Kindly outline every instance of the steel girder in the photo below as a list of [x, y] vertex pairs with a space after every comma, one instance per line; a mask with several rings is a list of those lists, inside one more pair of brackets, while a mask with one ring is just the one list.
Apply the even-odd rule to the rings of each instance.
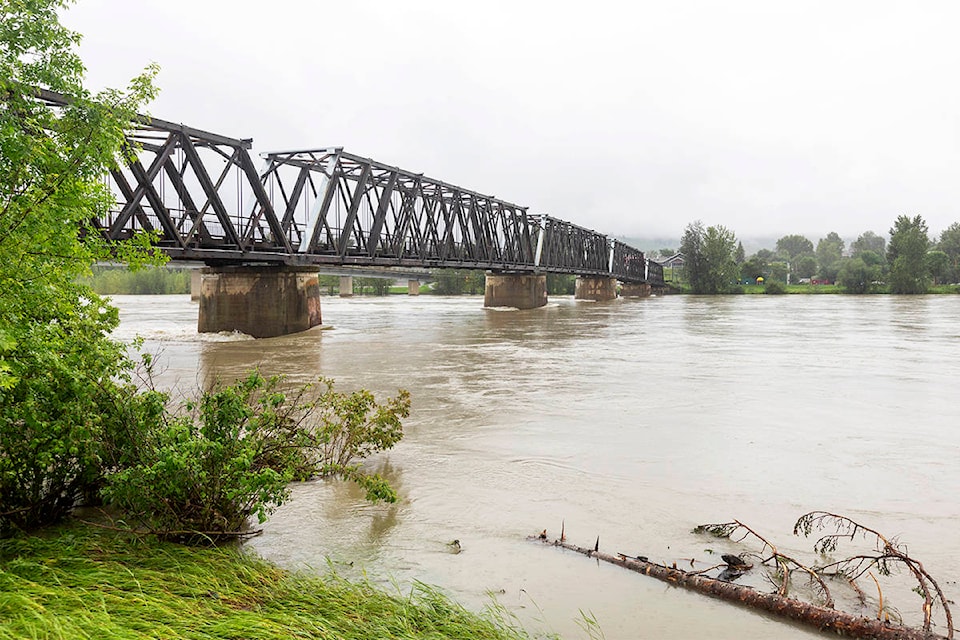
[[[274, 152], [263, 154], [268, 163], [262, 175], [266, 188], [276, 199], [277, 210], [284, 210], [283, 225], [296, 229], [296, 237], [290, 237], [298, 254], [345, 264], [419, 265], [431, 267], [478, 268], [499, 271], [548, 272], [617, 277], [630, 282], [645, 281], [644, 253], [618, 242], [612, 243], [605, 235], [548, 216], [528, 214], [524, 207], [349, 153], [340, 148]], [[639, 261], [640, 269], [623, 267], [627, 258]]]
[[525, 209], [514, 204], [345, 152], [341, 147], [324, 149], [267, 153], [263, 177], [269, 191], [277, 196], [278, 207], [284, 210], [284, 222], [291, 221], [298, 232], [294, 247], [298, 254], [333, 259], [344, 263], [415, 264], [431, 267], [480, 268], [502, 270], [528, 269], [532, 266], [538, 229], [535, 219], [527, 215]]
[[650, 279], [647, 270], [648, 262], [645, 258], [644, 253], [619, 241], [614, 240], [611, 253], [610, 272], [620, 280], [628, 282], [644, 282]]
[[[249, 155], [253, 140], [231, 138], [155, 118], [142, 117], [131, 124], [127, 161], [108, 176], [118, 204], [98, 225], [106, 239], [119, 242], [142, 230], [158, 234], [157, 246], [174, 259], [201, 260], [209, 264], [244, 263], [322, 264], [483, 269], [504, 272], [562, 273], [617, 278], [624, 281], [662, 283], [662, 268], [646, 261], [642, 252], [598, 233], [549, 216], [528, 214], [525, 207], [345, 152], [341, 147], [264, 153], [265, 164], [259, 172]], [[67, 105], [69, 97], [39, 89], [36, 97], [52, 107]]]
[[292, 250], [287, 231], [278, 218], [248, 152], [252, 143], [248, 140], [236, 140], [157, 120], [152, 119], [127, 134], [134, 157], [125, 167], [112, 170], [111, 178], [120, 195], [117, 210], [100, 222], [105, 236], [111, 240], [121, 240], [140, 230], [161, 231], [157, 245], [173, 258], [236, 261], [238, 256], [256, 255], [254, 261], [284, 262]]

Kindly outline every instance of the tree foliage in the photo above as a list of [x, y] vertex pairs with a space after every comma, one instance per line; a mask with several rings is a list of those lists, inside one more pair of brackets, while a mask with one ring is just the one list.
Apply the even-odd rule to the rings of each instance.
[[779, 255], [789, 262], [802, 255], [809, 254], [813, 254], [814, 250], [813, 243], [804, 236], [797, 234], [792, 234], [781, 237], [776, 244], [776, 250]]
[[735, 289], [740, 269], [735, 260], [736, 236], [723, 226], [712, 226], [705, 229], [699, 220], [687, 226], [681, 242], [681, 250], [685, 259], [684, 270], [692, 292], [700, 294], [713, 294], [729, 292]]
[[833, 281], [837, 279], [845, 244], [841, 237], [835, 232], [830, 232], [824, 238], [820, 239], [817, 245], [816, 252], [818, 263], [818, 273], [822, 278]]
[[817, 261], [815, 255], [803, 255], [795, 260], [791, 265], [791, 269], [796, 278], [800, 279], [807, 278], [811, 278], [816, 274], [818, 267]]
[[875, 255], [870, 252], [843, 261], [839, 271], [837, 280], [846, 293], [861, 294], [869, 293], [876, 288], [875, 284], [882, 276], [880, 265], [868, 263], [864, 256], [868, 254]]
[[481, 270], [457, 269], [438, 269], [431, 272], [431, 277], [435, 280], [434, 293], [442, 295], [480, 294], [484, 292], [485, 284], [485, 273]]
[[[109, 90], [93, 97], [82, 88], [83, 65], [73, 50], [80, 36], [60, 25], [57, 14], [67, 3], [63, 0], [5, 0], [0, 3], [0, 283], [0, 534], [53, 521], [62, 516], [93, 478], [103, 427], [111, 418], [112, 398], [127, 367], [124, 348], [108, 338], [118, 321], [116, 312], [76, 278], [87, 274], [95, 261], [108, 258], [139, 264], [150, 261], [149, 237], [141, 236], [129, 244], [107, 247], [89, 227], [90, 220], [105, 213], [112, 197], [101, 178], [123, 153], [124, 129], [154, 93], [152, 68], [133, 80], [125, 92]], [[36, 88], [48, 88], [73, 97], [71, 105], [56, 111], [36, 100]]]
[[109, 457], [115, 467], [106, 477], [105, 497], [138, 522], [156, 533], [188, 541], [242, 535], [251, 515], [261, 522], [289, 496], [288, 482], [318, 476], [340, 476], [364, 486], [369, 500], [396, 501], [396, 493], [380, 476], [364, 471], [359, 462], [373, 453], [391, 448], [403, 437], [401, 419], [409, 415], [409, 393], [401, 390], [397, 396], [379, 405], [370, 391], [336, 392], [330, 379], [304, 386], [289, 395], [280, 391], [280, 377], [266, 378], [254, 371], [247, 378], [202, 394], [198, 401], [187, 403], [183, 411], [169, 411], [167, 395], [154, 392], [141, 395], [114, 441], [116, 448]]
[[927, 252], [924, 258], [924, 266], [926, 271], [933, 280], [934, 285], [939, 284], [950, 277], [951, 271], [951, 265], [950, 258], [945, 252], [938, 250], [932, 250]]
[[885, 239], [871, 231], [866, 231], [857, 238], [851, 245], [851, 256], [856, 257], [866, 251], [870, 251], [882, 256], [885, 253], [886, 243]]
[[887, 261], [889, 265], [889, 282], [891, 292], [899, 294], [917, 294], [926, 292], [929, 285], [929, 278], [924, 261], [930, 244], [926, 222], [918, 215], [912, 218], [905, 215], [899, 215], [890, 231], [890, 240], [887, 250]]
[[374, 296], [385, 296], [389, 294], [393, 281], [389, 279], [376, 277], [353, 277], [353, 293], [362, 295], [369, 290]]
[[950, 270], [949, 275], [950, 281], [955, 282], [960, 281], [960, 223], [955, 222], [942, 231], [940, 237], [937, 248], [948, 256], [950, 264]]

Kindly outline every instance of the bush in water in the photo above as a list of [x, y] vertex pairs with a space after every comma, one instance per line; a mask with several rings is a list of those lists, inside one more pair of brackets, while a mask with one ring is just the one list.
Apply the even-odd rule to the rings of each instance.
[[396, 493], [380, 476], [363, 472], [357, 460], [393, 446], [402, 436], [401, 418], [409, 415], [409, 393], [401, 390], [396, 397], [378, 405], [372, 393], [363, 390], [348, 394], [334, 392], [332, 381], [321, 379], [319, 384], [305, 385], [290, 396], [279, 391], [280, 377], [265, 378], [256, 371], [234, 384], [203, 393], [199, 401], [187, 403], [182, 413], [164, 412], [160, 420], [133, 420], [134, 430], [123, 435], [117, 448], [133, 458], [119, 459], [117, 468], [107, 476], [104, 497], [155, 533], [188, 541], [242, 535], [249, 517], [255, 515], [260, 522], [287, 498], [289, 481], [319, 475], [335, 475], [358, 482], [367, 490], [367, 499], [396, 501]]

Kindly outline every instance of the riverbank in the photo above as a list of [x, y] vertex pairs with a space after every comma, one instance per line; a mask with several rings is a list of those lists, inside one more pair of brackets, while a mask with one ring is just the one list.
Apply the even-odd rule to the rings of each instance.
[[420, 586], [408, 595], [389, 595], [366, 583], [354, 583], [331, 574], [319, 577], [288, 572], [234, 548], [191, 548], [75, 522], [30, 536], [0, 540], [0, 639], [27, 638], [163, 638], [327, 639], [408, 638], [520, 640], [530, 637], [491, 610], [486, 616], [473, 614], [430, 587]]

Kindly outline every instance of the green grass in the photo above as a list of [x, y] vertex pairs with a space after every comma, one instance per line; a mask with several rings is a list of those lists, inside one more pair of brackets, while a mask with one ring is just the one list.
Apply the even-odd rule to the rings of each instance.
[[335, 639], [402, 638], [520, 640], [529, 636], [504, 621], [509, 617], [495, 610], [481, 616], [467, 611], [432, 588], [417, 584], [408, 596], [386, 594], [367, 583], [353, 583], [332, 574], [320, 577], [287, 572], [232, 548], [191, 548], [74, 523], [36, 535], [0, 540], [0, 639], [26, 638], [75, 639], [181, 638], [202, 639], [254, 639], [323, 638]]
[[[785, 285], [785, 294], [834, 294], [843, 293], [843, 289], [838, 285], [821, 285], [799, 284], [792, 284], [790, 285]], [[765, 294], [765, 285], [743, 285], [742, 287], [744, 294]]]
[[956, 294], [960, 293], [960, 285], [952, 284], [944, 284], [942, 285], [934, 285], [929, 288], [928, 293], [945, 294]]

